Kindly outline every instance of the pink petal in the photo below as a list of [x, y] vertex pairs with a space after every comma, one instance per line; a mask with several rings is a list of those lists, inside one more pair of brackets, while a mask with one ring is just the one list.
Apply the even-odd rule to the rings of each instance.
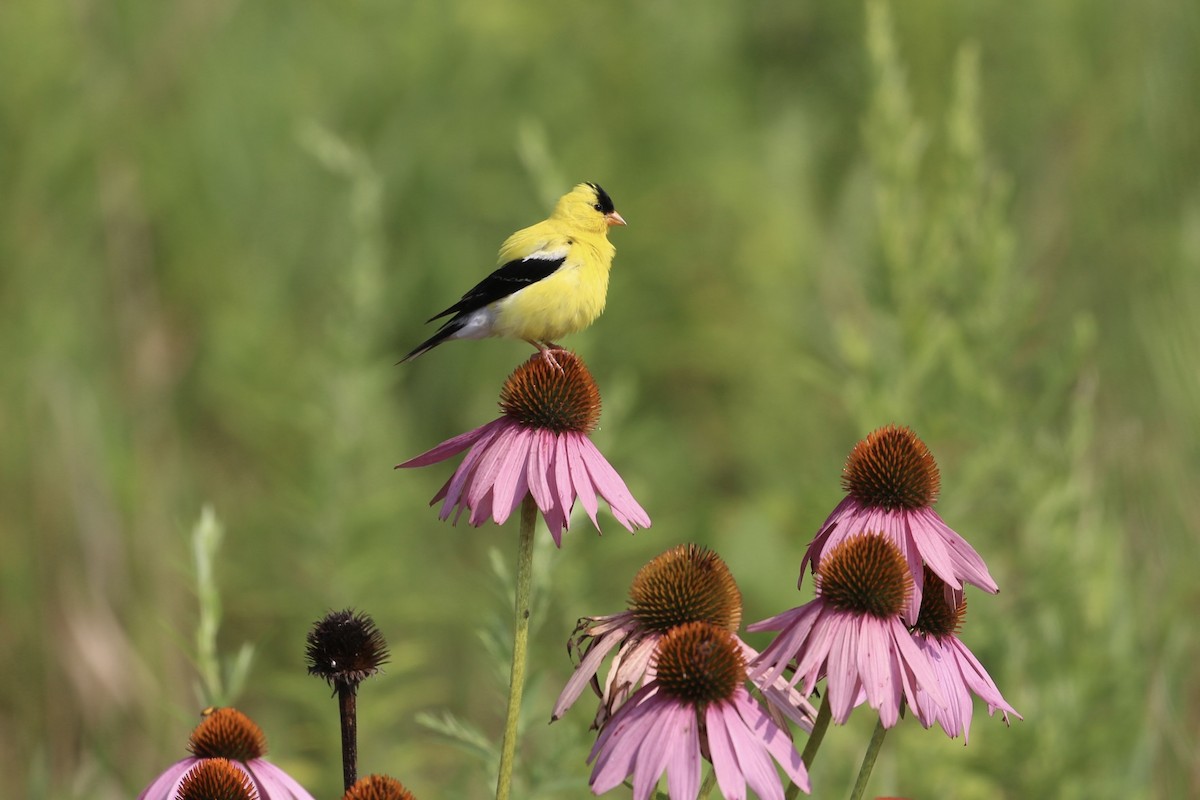
[[[475, 445], [463, 460], [448, 483], [439, 494], [443, 494], [447, 498], [439, 515], [443, 521], [449, 517], [451, 509], [459, 502], [462, 491], [466, 488], [469, 494], [470, 490], [469, 485], [479, 462], [487, 451], [490, 445], [500, 433], [504, 426], [491, 423], [486, 428], [486, 432], [481, 435]], [[503, 418], [495, 422], [505, 422], [507, 418]]]
[[469, 523], [473, 526], [478, 527], [483, 525], [492, 515], [492, 495], [490, 489], [486, 494], [477, 501], [470, 509]]
[[951, 648], [963, 679], [968, 687], [988, 705], [990, 714], [1000, 709], [1004, 713], [1006, 721], [1009, 713], [1020, 719], [1024, 719], [1003, 697], [990, 675], [962, 641], [953, 637]]
[[483, 453], [467, 494], [467, 504], [474, 509], [484, 495], [492, 491], [505, 459], [520, 435], [516, 425], [505, 427], [488, 446]]
[[425, 466], [442, 461], [466, 449], [482, 438], [492, 435], [492, 431], [498, 424], [506, 422], [505, 418], [500, 418], [477, 428], [454, 437], [415, 457], [397, 465], [396, 468], [412, 468]]
[[[998, 586], [990, 574], [983, 560], [970, 544], [946, 524], [933, 509], [923, 509], [915, 514], [917, 522], [922, 529], [940, 537], [948, 549], [953, 566], [953, 574], [956, 579], [962, 579], [992, 594], [998, 593]], [[939, 573], [948, 585], [959, 586], [959, 580], [952, 583]]]
[[599, 530], [599, 526], [597, 518], [598, 504], [588, 471], [584, 465], [581, 452], [580, 439], [586, 441], [586, 437], [570, 432], [562, 436], [566, 443], [572, 484], [575, 492], [594, 526]]
[[563, 520], [563, 527], [569, 529], [569, 520], [575, 497], [572, 487], [570, 469], [568, 461], [567, 448], [564, 436], [559, 435], [555, 437], [554, 474], [555, 483], [559, 492], [560, 508]]
[[721, 794], [727, 800], [743, 800], [747, 797], [745, 777], [738, 759], [737, 751], [733, 741], [732, 731], [724, 724], [722, 717], [710, 718], [710, 714], [706, 711], [706, 730], [710, 757]]
[[656, 715], [670, 703], [656, 696], [656, 687], [646, 687], [627, 703], [602, 730], [587, 759], [588, 763], [596, 762], [589, 782], [594, 793], [601, 794], [621, 784], [633, 771], [638, 760], [642, 743], [654, 728]]
[[836, 627], [832, 627], [830, 633], [831, 640], [827, 662], [827, 689], [834, 721], [844, 725], [855, 704], [856, 697], [861, 686], [856, 663], [855, 638], [852, 626], [843, 619], [839, 619]]
[[590, 440], [584, 439], [580, 446], [589, 473], [598, 492], [608, 503], [613, 513], [631, 533], [636, 527], [647, 528], [651, 526], [651, 519], [633, 496], [621, 477]]
[[548, 492], [545, 505], [539, 505], [548, 529], [557, 547], [561, 547], [561, 538], [563, 530], [567, 527], [568, 520], [560, 501], [557, 472], [557, 454], [556, 437], [552, 434], [543, 437], [540, 455], [541, 466], [547, 482]]
[[565, 712], [578, 698], [588, 683], [596, 674], [604, 658], [614, 647], [625, 639], [627, 632], [622, 630], [614, 630], [596, 640], [592, 644], [560, 694], [552, 713], [551, 722], [560, 719]]
[[[916, 644], [913, 637], [899, 620], [892, 620], [894, 642], [895, 641], [900, 662], [911, 672], [917, 684], [927, 691], [939, 705], [944, 705], [944, 699], [940, 691], [937, 678], [926, 656]], [[906, 690], [910, 703], [914, 701], [915, 691]]]
[[[814, 643], [807, 640], [821, 614], [825, 603], [819, 599], [779, 615], [749, 626], [749, 631], [772, 630], [782, 625], [782, 631], [750, 667], [750, 677], [754, 680], [761, 680], [772, 683], [780, 678], [793, 658], [798, 658], [807, 641], [808, 651], [804, 660], [811, 660]], [[806, 672], [801, 667], [793, 677], [791, 683], [796, 684]], [[818, 663], [825, 657], [822, 653], [818, 658]], [[812, 686], [806, 686], [806, 694]]]
[[544, 515], [551, 508], [555, 501], [551, 492], [548, 468], [551, 463], [550, 453], [553, 445], [553, 434], [545, 430], [537, 429], [533, 431], [534, 438], [529, 451], [529, 457], [527, 463], [527, 481], [530, 493], [533, 495], [535, 502]]
[[668, 746], [666, 766], [669, 795], [672, 800], [694, 800], [699, 792], [701, 780], [700, 752], [698, 730], [698, 723], [695, 711], [689, 707], [679, 707], [675, 712], [674, 719], [664, 719], [664, 734], [662, 738]]
[[859, 632], [857, 668], [868, 704], [879, 712], [881, 720], [885, 728], [893, 727], [898, 719], [899, 709], [899, 686], [893, 684], [893, 665], [895, 660], [889, 634], [882, 621], [866, 614], [859, 622]]
[[[773, 763], [759, 736], [764, 730], [760, 729], [757, 734], [747, 726], [739, 711], [737, 699], [746, 693], [740, 686], [735, 692], [733, 702], [709, 704], [705, 719], [710, 727], [724, 727], [727, 731], [742, 775], [749, 786], [761, 800], [783, 800], [783, 790]], [[759, 720], [777, 731], [764, 713]]]
[[778, 726], [763, 709], [746, 694], [735, 695], [735, 701], [738, 712], [749, 729], [756, 732], [758, 740], [765, 746], [767, 750], [783, 768], [790, 779], [806, 792], [810, 792], [809, 779], [801, 755], [796, 750], [794, 744], [785, 731]]
[[529, 489], [525, 475], [527, 470], [526, 463], [530, 452], [531, 437], [527, 429], [516, 429], [515, 436], [508, 442], [508, 446], [500, 455], [493, 491], [493, 519], [498, 524], [502, 524], [521, 502]]

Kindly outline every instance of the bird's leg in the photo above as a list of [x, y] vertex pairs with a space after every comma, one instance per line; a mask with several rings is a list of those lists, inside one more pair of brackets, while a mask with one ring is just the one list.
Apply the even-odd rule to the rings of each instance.
[[543, 359], [552, 367], [556, 369], [561, 373], [565, 371], [554, 357], [551, 350], [555, 349], [562, 350], [562, 348], [557, 345], [527, 339], [526, 341], [538, 349]]

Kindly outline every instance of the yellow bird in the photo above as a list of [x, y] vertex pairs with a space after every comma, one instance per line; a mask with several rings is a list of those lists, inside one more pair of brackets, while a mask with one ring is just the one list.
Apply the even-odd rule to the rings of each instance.
[[407, 362], [446, 341], [457, 339], [478, 339], [497, 336], [522, 339], [536, 347], [551, 366], [559, 367], [550, 350], [563, 349], [553, 341], [588, 327], [605, 308], [609, 274], [616, 248], [607, 239], [608, 228], [626, 224], [607, 193], [595, 183], [582, 183], [558, 200], [550, 218], [512, 234], [499, 249], [498, 268], [466, 293], [458, 302], [431, 318], [428, 322], [449, 316], [436, 333], [403, 358], [400, 363]]

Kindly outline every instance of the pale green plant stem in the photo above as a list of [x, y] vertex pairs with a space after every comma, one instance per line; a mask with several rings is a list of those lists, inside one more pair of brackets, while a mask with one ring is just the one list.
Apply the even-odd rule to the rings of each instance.
[[698, 800], [707, 800], [716, 784], [715, 769], [708, 773], [702, 785], [698, 796]]
[[223, 529], [211, 506], [205, 505], [200, 518], [193, 528], [192, 537], [193, 554], [196, 570], [196, 589], [199, 602], [199, 621], [196, 632], [197, 664], [203, 686], [204, 703], [214, 705], [226, 705], [226, 701], [217, 649], [217, 635], [220, 624], [221, 612], [220, 596], [214, 573], [214, 564], [223, 536]]
[[[826, 733], [831, 717], [831, 708], [828, 691], [826, 691], [805, 748], [802, 754], [802, 760], [806, 768], [810, 770], [813, 761]], [[793, 783], [786, 789], [785, 800], [796, 800], [801, 790], [799, 786]]]
[[865, 790], [887, 730], [880, 719], [877, 724], [864, 756], [856, 781], [849, 800], [860, 800]]
[[515, 616], [514, 637], [507, 714], [501, 753], [496, 794], [496, 800], [506, 800], [510, 797], [515, 752], [518, 735], [518, 721], [525, 680], [531, 597], [533, 546], [537, 515], [537, 506], [531, 494], [526, 494], [521, 511], [515, 597]]

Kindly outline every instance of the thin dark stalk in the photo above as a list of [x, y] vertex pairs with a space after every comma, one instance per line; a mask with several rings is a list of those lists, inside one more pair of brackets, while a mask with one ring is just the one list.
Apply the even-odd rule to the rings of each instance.
[[357, 780], [357, 719], [356, 708], [357, 686], [345, 682], [337, 681], [341, 727], [342, 759], [343, 763], [344, 789], [348, 790]]

